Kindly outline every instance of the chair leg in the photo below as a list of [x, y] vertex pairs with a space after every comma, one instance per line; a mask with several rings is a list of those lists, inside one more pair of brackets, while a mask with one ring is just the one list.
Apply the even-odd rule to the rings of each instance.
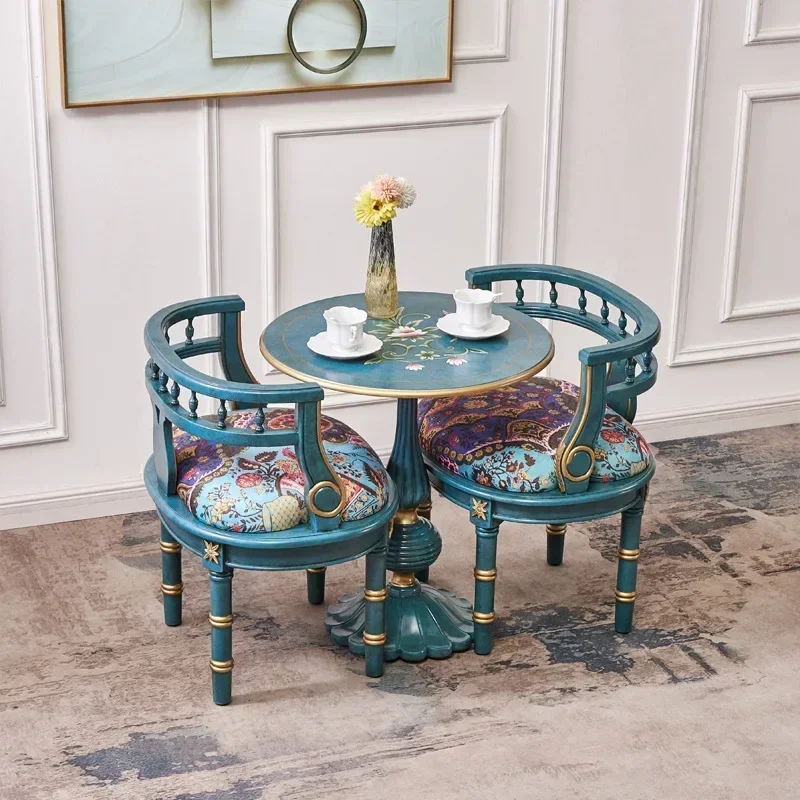
[[164, 616], [165, 624], [169, 626], [180, 626], [182, 618], [182, 595], [183, 589], [182, 578], [181, 555], [182, 546], [171, 535], [165, 525], [161, 524], [160, 548], [162, 553], [162, 580], [161, 587], [163, 598]]
[[475, 588], [473, 617], [474, 627], [474, 649], [477, 654], [486, 655], [491, 652], [493, 644], [493, 633], [495, 616], [494, 607], [496, 572], [496, 551], [499, 526], [481, 527], [476, 525], [476, 563], [474, 572]]
[[631, 632], [636, 592], [637, 570], [639, 555], [641, 524], [645, 501], [641, 498], [636, 504], [622, 512], [620, 546], [618, 552], [617, 578], [615, 596], [615, 629], [617, 633], [623, 634]]
[[232, 673], [234, 663], [232, 656], [232, 584], [233, 570], [227, 569], [219, 573], [209, 571], [210, 585], [210, 608], [209, 621], [211, 625], [211, 654], [212, 688], [214, 704], [227, 706], [231, 701]]
[[385, 543], [366, 555], [366, 576], [364, 593], [365, 603], [365, 626], [363, 636], [365, 648], [365, 672], [368, 677], [378, 678], [383, 674], [384, 664], [384, 649], [386, 637], [386, 600], [387, 596], [386, 579], [386, 565], [387, 549]]
[[306, 570], [307, 580], [307, 590], [308, 602], [313, 605], [319, 605], [324, 602], [325, 590], [326, 568], [310, 568]]
[[564, 543], [567, 525], [563, 523], [559, 524], [546, 524], [547, 538], [547, 563], [553, 566], [557, 566], [561, 565], [563, 561]]

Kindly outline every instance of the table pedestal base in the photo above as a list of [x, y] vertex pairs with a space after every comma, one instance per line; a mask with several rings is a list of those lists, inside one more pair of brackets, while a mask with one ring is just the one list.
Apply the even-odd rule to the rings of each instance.
[[[410, 574], [396, 572], [387, 587], [385, 660], [421, 661], [427, 658], [445, 658], [455, 652], [467, 650], [472, 642], [473, 623], [470, 603], [449, 591], [421, 584]], [[344, 595], [339, 603], [329, 606], [325, 625], [336, 644], [347, 645], [354, 654], [363, 655], [364, 605], [363, 593]], [[394, 585], [404, 582], [411, 585]]]

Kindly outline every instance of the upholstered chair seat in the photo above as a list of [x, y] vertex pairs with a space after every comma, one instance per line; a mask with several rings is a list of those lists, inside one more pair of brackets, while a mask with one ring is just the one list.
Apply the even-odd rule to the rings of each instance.
[[[284, 531], [307, 522], [308, 514], [305, 501], [306, 479], [293, 446], [265, 446], [249, 447], [221, 443], [199, 438], [175, 427], [173, 433], [177, 467], [177, 493], [198, 520], [213, 527], [236, 532], [255, 533]], [[383, 509], [388, 499], [389, 477], [380, 459], [366, 441], [347, 425], [335, 419], [323, 416], [319, 422], [324, 453], [345, 488], [345, 504], [341, 513], [342, 521], [362, 520]], [[293, 409], [272, 409], [264, 414], [263, 428], [268, 431], [292, 430], [296, 424]], [[256, 431], [255, 411], [249, 410], [230, 413], [226, 423], [235, 429]]]
[[[567, 381], [543, 378], [534, 378], [510, 386], [498, 388], [480, 395], [420, 401], [419, 424], [421, 447], [430, 460], [447, 470], [486, 487], [517, 493], [558, 491], [555, 454], [575, 415], [581, 390]], [[651, 461], [646, 442], [638, 431], [620, 415], [607, 407], [595, 448], [595, 461], [590, 481], [608, 482], [631, 477], [643, 471]]]

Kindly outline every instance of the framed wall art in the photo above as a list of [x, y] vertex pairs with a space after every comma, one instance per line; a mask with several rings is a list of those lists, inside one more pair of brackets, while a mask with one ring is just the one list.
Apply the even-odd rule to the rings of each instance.
[[63, 103], [66, 107], [407, 84], [451, 81], [454, 0], [58, 0], [59, 8]]

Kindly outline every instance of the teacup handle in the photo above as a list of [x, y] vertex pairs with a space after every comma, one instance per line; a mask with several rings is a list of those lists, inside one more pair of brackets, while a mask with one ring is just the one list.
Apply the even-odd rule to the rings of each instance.
[[354, 325], [350, 327], [350, 344], [355, 344], [358, 334], [358, 327]]

